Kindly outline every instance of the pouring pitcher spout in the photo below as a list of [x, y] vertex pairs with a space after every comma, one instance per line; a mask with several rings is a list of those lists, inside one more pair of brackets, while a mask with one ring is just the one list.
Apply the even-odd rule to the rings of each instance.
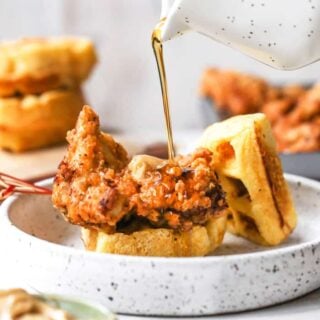
[[161, 30], [161, 41], [163, 42], [168, 41], [174, 38], [181, 36], [190, 30], [188, 23], [181, 13], [180, 1], [172, 0], [162, 0], [162, 4], [161, 19], [162, 23]]

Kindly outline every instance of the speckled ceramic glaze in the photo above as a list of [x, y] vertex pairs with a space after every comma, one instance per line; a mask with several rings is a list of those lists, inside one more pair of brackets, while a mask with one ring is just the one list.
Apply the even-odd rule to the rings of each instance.
[[[287, 179], [292, 190], [299, 216], [298, 227], [287, 241], [279, 247], [271, 248], [258, 247], [242, 239], [228, 235], [222, 246], [213, 256], [196, 258], [154, 258], [113, 255], [85, 252], [81, 243], [79, 229], [66, 223], [52, 207], [49, 196], [21, 196], [9, 199], [1, 206], [0, 219], [1, 270], [0, 279], [19, 281], [40, 291], [77, 296], [100, 302], [114, 311], [122, 313], [152, 315], [201, 315], [240, 311], [268, 306], [298, 297], [320, 287], [320, 183], [288, 174]], [[42, 185], [51, 185], [49, 180]]]
[[208, 36], [217, 41], [241, 51], [254, 58], [274, 67], [282, 69], [296, 69], [320, 59], [320, 44], [318, 40], [320, 35], [320, 10], [319, 1], [313, 0], [294, 1], [290, 0], [264, 0], [258, 1], [246, 0], [162, 0], [162, 18], [166, 18], [162, 35], [163, 41], [169, 40], [177, 36], [181, 36], [188, 31], [193, 30]]

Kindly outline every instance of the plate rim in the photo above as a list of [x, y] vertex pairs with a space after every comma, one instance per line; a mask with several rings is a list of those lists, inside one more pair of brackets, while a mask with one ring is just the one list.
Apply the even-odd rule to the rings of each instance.
[[[256, 252], [239, 253], [228, 255], [197, 257], [160, 257], [138, 256], [125, 255], [95, 252], [83, 250], [54, 243], [38, 238], [27, 233], [15, 226], [10, 219], [8, 213], [10, 208], [13, 204], [21, 195], [14, 195], [3, 202], [0, 206], [0, 223], [2, 227], [11, 229], [11, 235], [16, 234], [28, 240], [34, 242], [47, 246], [58, 253], [70, 255], [83, 256], [87, 255], [94, 259], [101, 260], [111, 259], [120, 261], [148, 263], [154, 262], [159, 263], [163, 263], [167, 265], [178, 264], [184, 264], [185, 266], [196, 263], [199, 264], [229, 262], [237, 262], [253, 258], [258, 259], [262, 257], [266, 258], [272, 256], [272, 257], [292, 253], [309, 248], [313, 248], [320, 245], [320, 236], [316, 239], [286, 247]], [[312, 179], [292, 174], [284, 174], [286, 181], [294, 183], [300, 183], [316, 189], [320, 192], [320, 182]], [[36, 185], [43, 186], [47, 186], [53, 183], [53, 178], [49, 178], [41, 181]]]

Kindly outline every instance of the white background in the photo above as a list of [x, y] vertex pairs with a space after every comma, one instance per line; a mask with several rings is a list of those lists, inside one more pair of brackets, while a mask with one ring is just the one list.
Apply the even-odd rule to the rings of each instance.
[[[164, 124], [162, 110], [159, 82], [150, 41], [150, 37], [153, 26], [157, 23], [160, 12], [161, 0], [0, 0], [0, 40], [29, 36], [71, 34], [89, 36], [96, 44], [100, 58], [100, 62], [86, 86], [86, 91], [89, 102], [98, 110], [105, 126], [127, 132], [149, 131], [153, 130], [162, 132]], [[287, 80], [294, 81], [312, 81], [317, 79], [320, 66], [316, 64], [295, 72], [276, 71], [198, 34], [190, 34], [165, 44], [166, 59], [174, 130], [201, 128], [202, 124], [198, 99], [198, 87], [201, 74], [206, 67], [212, 65], [247, 71], [263, 75], [276, 82]]]

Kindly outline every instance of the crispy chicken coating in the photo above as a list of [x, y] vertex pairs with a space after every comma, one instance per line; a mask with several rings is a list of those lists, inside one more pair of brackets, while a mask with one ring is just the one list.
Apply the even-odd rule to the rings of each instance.
[[68, 134], [69, 147], [67, 154], [61, 163], [53, 186], [53, 203], [65, 216], [71, 223], [103, 230], [110, 233], [114, 232], [138, 221], [140, 226], [147, 224], [156, 227], [167, 227], [179, 230], [190, 230], [193, 225], [204, 225], [209, 218], [222, 212], [226, 207], [225, 196], [213, 167], [213, 155], [208, 149], [200, 149], [190, 156], [177, 157], [171, 162], [148, 156], [136, 156], [130, 162], [126, 153], [122, 146], [115, 142], [110, 136], [100, 132], [99, 119], [92, 109], [86, 106], [80, 114], [76, 128]]
[[320, 110], [320, 85], [316, 85], [310, 89], [306, 89], [298, 85], [293, 85], [281, 87], [276, 87], [257, 77], [239, 73], [232, 71], [223, 71], [215, 69], [209, 69], [204, 74], [201, 87], [202, 95], [208, 97], [214, 101], [215, 106], [219, 112], [226, 116], [259, 112], [265, 113], [271, 124], [276, 139], [278, 151], [283, 152], [308, 152], [320, 150], [320, 130], [319, 126]]
[[264, 102], [272, 100], [278, 96], [278, 90], [269, 86], [266, 81], [254, 76], [250, 76], [232, 71], [223, 71], [212, 68], [205, 71], [201, 84], [201, 93], [203, 96], [211, 98], [215, 102], [217, 109], [229, 111], [232, 115], [236, 115], [248, 113], [255, 113], [259, 111], [260, 107]]
[[[305, 92], [305, 94], [300, 96], [298, 100], [291, 102], [291, 106], [282, 116], [278, 117], [273, 127], [273, 131], [276, 138], [279, 149], [286, 152], [300, 152], [304, 151], [308, 152], [320, 150], [320, 86], [317, 85]], [[275, 102], [274, 110], [279, 110], [278, 106], [284, 99]]]

